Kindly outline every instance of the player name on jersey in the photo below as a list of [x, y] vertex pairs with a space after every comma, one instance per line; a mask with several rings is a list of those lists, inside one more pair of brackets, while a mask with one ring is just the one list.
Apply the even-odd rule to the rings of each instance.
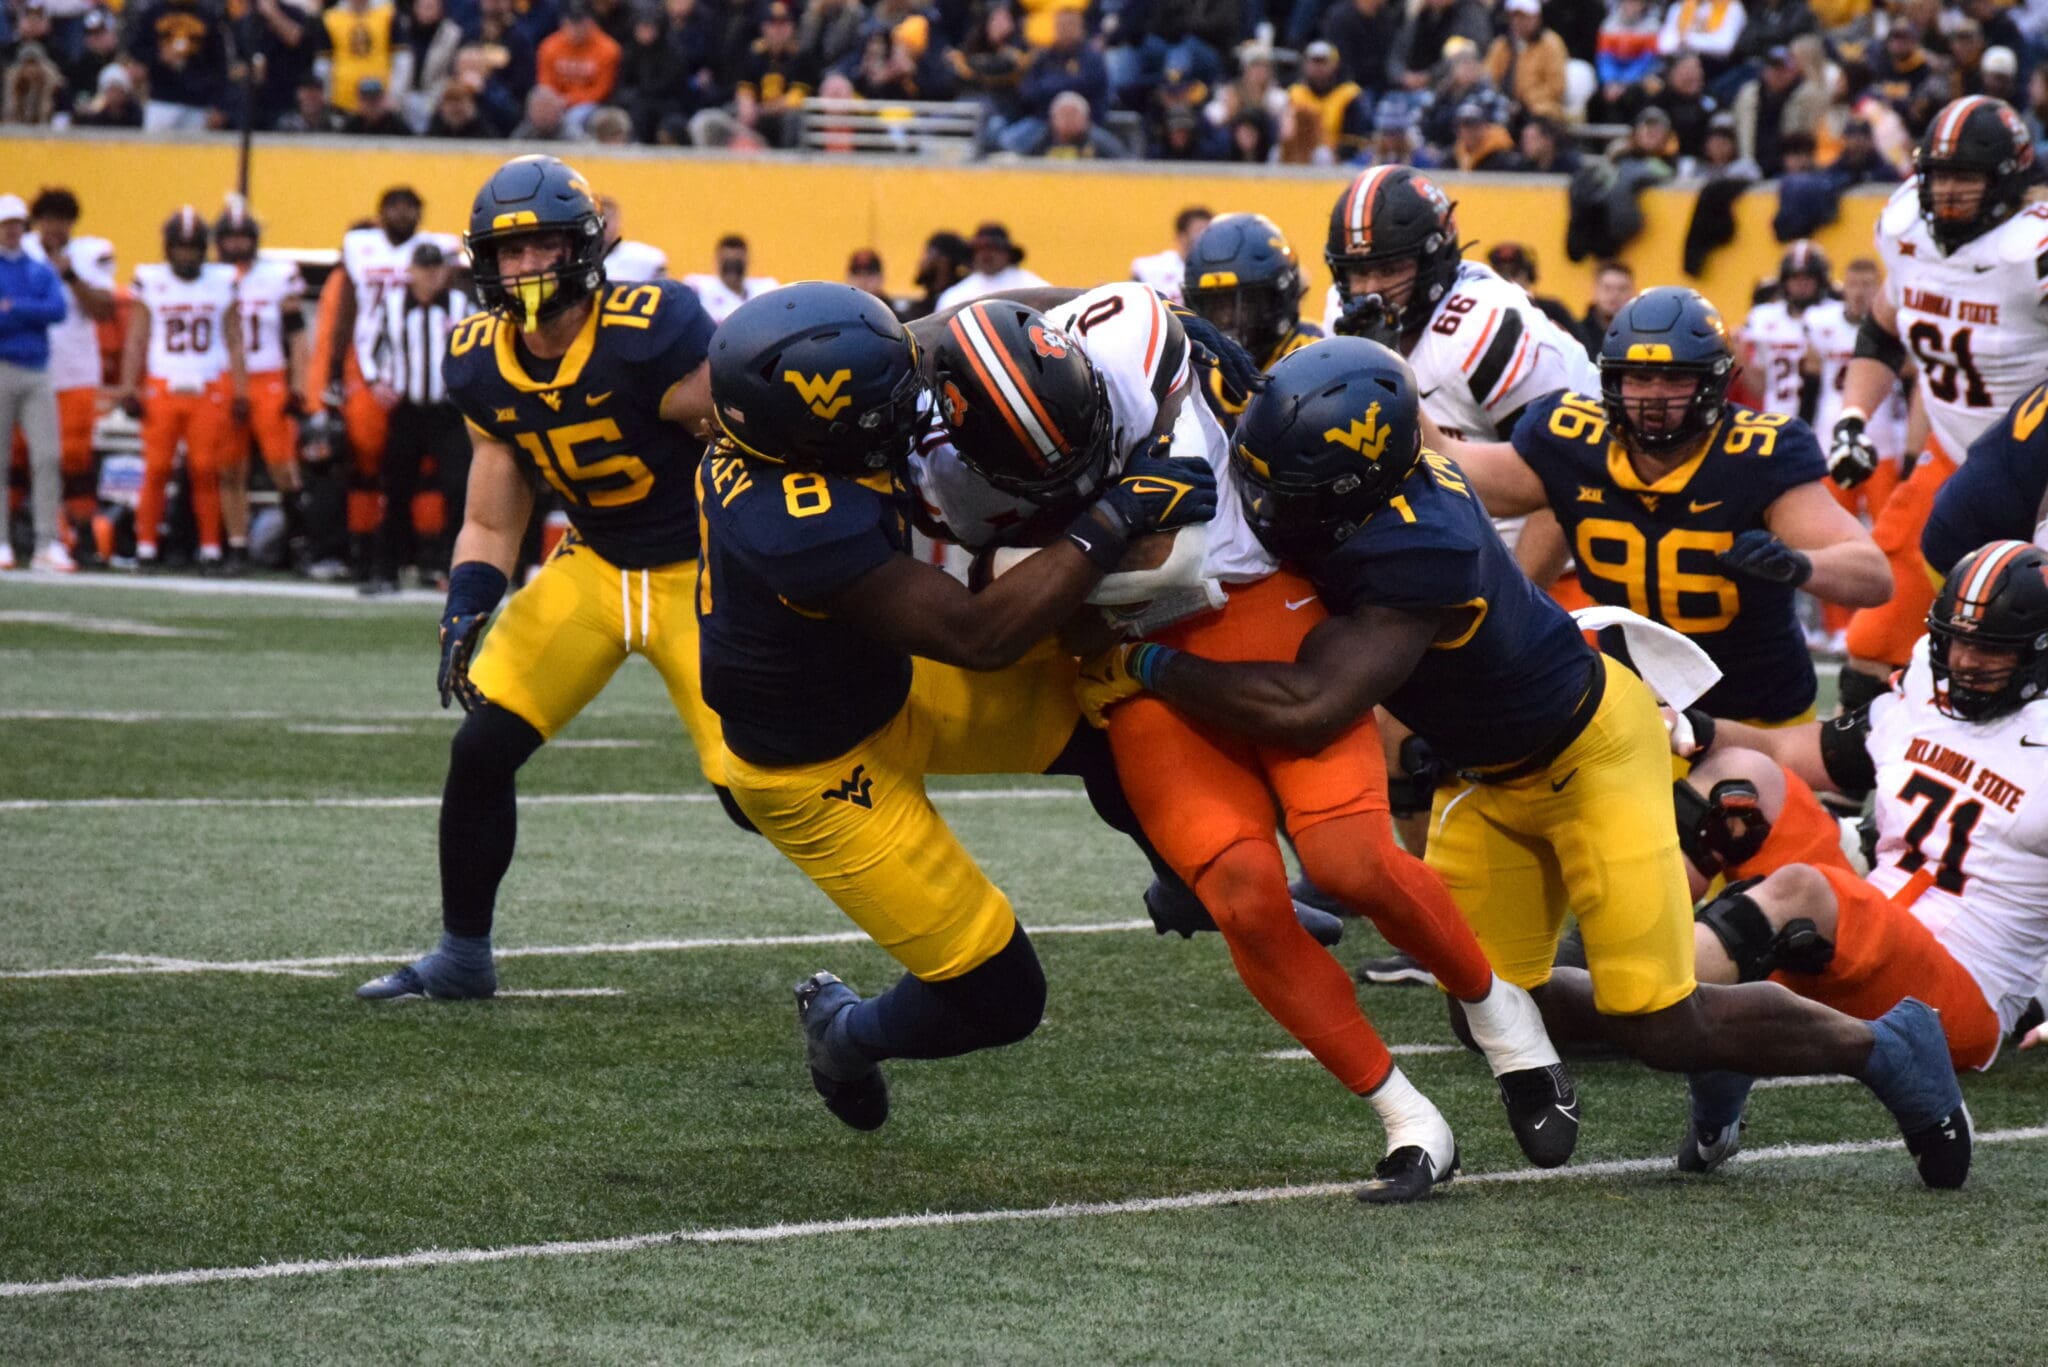
[[1908, 744], [1905, 761], [1946, 775], [2010, 812], [2015, 812], [2027, 793], [2024, 788], [1969, 757], [1924, 737], [1915, 737]]

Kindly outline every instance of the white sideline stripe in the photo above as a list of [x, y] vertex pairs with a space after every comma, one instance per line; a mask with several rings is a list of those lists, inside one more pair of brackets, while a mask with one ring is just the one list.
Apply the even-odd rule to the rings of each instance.
[[[243, 961], [208, 961], [108, 953], [95, 956], [122, 966], [55, 968], [0, 972], [0, 979], [43, 979], [203, 972], [288, 973], [335, 967], [408, 963], [418, 956], [416, 951], [376, 954], [355, 954], [294, 959]], [[631, 942], [527, 946], [494, 949], [498, 959], [690, 951], [706, 949], [780, 947], [864, 943], [870, 938], [862, 931], [850, 931], [779, 936], [644, 940]], [[1155, 929], [1150, 919], [1028, 927], [1032, 936], [1112, 933]], [[303, 973], [307, 976], [333, 976], [319, 973]]]
[[[1418, 1044], [1398, 1044], [1388, 1046], [1389, 1053], [1396, 1056], [1430, 1055], [1463, 1052], [1461, 1046], [1442, 1043], [1422, 1043]], [[1306, 1049], [1295, 1048], [1269, 1051], [1260, 1054], [1260, 1058], [1276, 1061], [1313, 1061], [1313, 1055]]]
[[157, 638], [177, 638], [211, 640], [225, 640], [226, 632], [173, 627], [155, 623], [119, 618], [97, 617], [76, 613], [23, 610], [0, 610], [0, 624], [48, 626], [88, 634]]
[[[191, 809], [198, 808], [372, 810], [438, 808], [442, 800], [439, 794], [428, 796], [273, 798], [233, 798], [225, 797], [18, 799], [0, 801], [0, 812], [65, 810]], [[717, 802], [716, 794], [692, 792], [676, 793], [614, 793], [521, 795], [518, 800], [521, 806], [696, 804]], [[934, 801], [1084, 800], [1086, 791], [1077, 787], [930, 790]]]
[[341, 724], [295, 723], [286, 726], [287, 733], [310, 735], [365, 736], [402, 735], [411, 734], [411, 727], [388, 724], [361, 724], [353, 723]]
[[567, 998], [618, 997], [626, 995], [624, 989], [612, 987], [586, 987], [584, 988], [524, 989], [501, 990], [496, 995], [500, 997], [537, 998]]
[[1752, 1089], [1791, 1088], [1849, 1084], [1856, 1082], [1854, 1078], [1844, 1075], [1807, 1075], [1757, 1079]]
[[109, 589], [120, 591], [169, 592], [218, 597], [271, 598], [318, 600], [350, 604], [362, 610], [418, 605], [441, 606], [446, 595], [428, 590], [415, 589], [367, 598], [361, 596], [353, 584], [325, 584], [244, 580], [222, 580], [174, 575], [143, 577], [57, 574], [44, 572], [19, 572], [8, 574], [7, 586], [36, 586]]
[[[704, 1230], [681, 1230], [621, 1237], [484, 1248], [430, 1249], [380, 1257], [310, 1260], [105, 1277], [0, 1283], [0, 1298], [42, 1297], [85, 1291], [123, 1290], [265, 1280], [352, 1271], [378, 1271], [631, 1252], [671, 1246], [770, 1243], [829, 1235], [1154, 1213], [1338, 1196], [1357, 1190], [1357, 1181], [1190, 1193], [1178, 1196], [981, 1211], [942, 1212]], [[1542, 1182], [1671, 1171], [1673, 1160], [1667, 1155], [1544, 1169], [1532, 1167], [1462, 1176], [1454, 1186]], [[1771, 1147], [1738, 1153], [1731, 1162], [1754, 1163], [1783, 1159], [1828, 1158], [1901, 1149], [1902, 1140], [1888, 1139]], [[2048, 1125], [1977, 1134], [1976, 1145], [2020, 1143], [2048, 1138]]]
[[561, 739], [550, 742], [553, 749], [613, 750], [654, 748], [656, 742], [645, 740], [610, 738], [592, 738], [588, 739]]
[[[0, 709], [0, 721], [79, 722], [105, 724], [260, 722], [282, 721], [317, 725], [329, 721], [333, 714], [300, 713], [263, 710], [208, 712], [185, 712], [150, 710], [4, 709]], [[459, 716], [430, 710], [349, 712], [349, 716], [357, 722], [420, 722], [440, 720], [452, 724]]]

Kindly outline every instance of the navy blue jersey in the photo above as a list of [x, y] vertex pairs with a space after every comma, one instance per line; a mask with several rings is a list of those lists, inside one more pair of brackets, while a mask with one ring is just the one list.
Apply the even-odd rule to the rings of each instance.
[[1384, 702], [1388, 710], [1454, 768], [1495, 767], [1520, 761], [1557, 739], [1571, 721], [1589, 686], [1595, 656], [1568, 614], [1523, 574], [1453, 462], [1427, 451], [1423, 463], [1402, 483], [1401, 492], [1313, 569], [1313, 578], [1323, 602], [1338, 613], [1374, 606], [1419, 610], [1456, 609], [1456, 636], [1432, 644], [1408, 679]]
[[1562, 391], [1532, 404], [1512, 432], [1513, 447], [1539, 477], [1577, 559], [1581, 586], [1597, 603], [1624, 607], [1692, 638], [1719, 666], [1724, 677], [1698, 703], [1713, 715], [1774, 722], [1798, 717], [1815, 701], [1816, 680], [1790, 587], [1731, 578], [1720, 570], [1715, 556], [1731, 547], [1737, 533], [1764, 526], [1765, 511], [1782, 493], [1826, 476], [1826, 463], [1811, 429], [1793, 417], [1732, 406], [1699, 455], [1652, 483], [1639, 477], [1618, 440], [1610, 440], [1608, 419], [1598, 398]]
[[842, 755], [893, 718], [909, 696], [911, 657], [812, 607], [910, 547], [903, 500], [881, 477], [869, 483], [792, 471], [715, 447], [702, 459], [700, 490], [705, 542], [698, 583], [703, 696], [723, 722], [726, 744], [743, 759], [765, 766], [810, 764]]
[[694, 292], [676, 281], [614, 286], [605, 292], [566, 354], [553, 367], [522, 354], [513, 326], [490, 314], [473, 315], [453, 328], [443, 371], [447, 392], [476, 431], [511, 448], [562, 498], [572, 525], [596, 553], [622, 568], [650, 568], [693, 559], [699, 550], [693, 479], [703, 443], [658, 413], [664, 396], [705, 361], [713, 326]]
[[1921, 535], [1921, 552], [1928, 565], [1944, 576], [1968, 553], [1996, 540], [2036, 541], [2038, 531], [2048, 519], [2048, 404], [2048, 384], [2025, 394], [2001, 421], [1987, 428], [1969, 447], [1964, 464], [1941, 486]]

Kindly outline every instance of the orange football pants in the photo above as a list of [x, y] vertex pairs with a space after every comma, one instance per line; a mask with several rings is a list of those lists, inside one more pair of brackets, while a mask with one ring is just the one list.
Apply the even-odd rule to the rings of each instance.
[[1754, 857], [1727, 869], [1728, 881], [1761, 877], [1791, 864], [1805, 864], [1820, 868], [1835, 868], [1854, 875], [1854, 868], [1841, 848], [1840, 826], [1807, 783], [1789, 769], [1782, 769], [1786, 790], [1782, 809], [1773, 818], [1769, 835]]
[[[1139, 695], [1110, 711], [1109, 735], [1121, 782], [1146, 832], [1171, 867], [1194, 889], [1218, 924], [1242, 980], [1263, 1008], [1350, 1090], [1363, 1094], [1380, 1086], [1393, 1065], [1385, 1046], [1361, 1012], [1349, 975], [1297, 923], [1274, 823], [1277, 802], [1307, 876], [1427, 967], [1452, 994], [1474, 1001], [1490, 989], [1492, 970], [1438, 876], [1395, 844], [1388, 809], [1386, 773], [1376, 727], [1369, 715], [1318, 754], [1307, 755], [1230, 736], [1194, 722], [1157, 697]], [[1327, 616], [1308, 581], [1282, 571], [1250, 585], [1231, 586], [1225, 608], [1167, 629], [1154, 640], [1221, 661], [1292, 661], [1309, 631]]]
[[144, 477], [137, 510], [136, 531], [138, 543], [154, 546], [164, 510], [165, 492], [179, 445], [185, 448], [187, 476], [202, 547], [218, 551], [222, 543], [222, 520], [218, 476], [229, 422], [227, 385], [212, 383], [203, 393], [174, 393], [162, 379], [150, 378], [143, 395], [142, 443]]
[[250, 412], [249, 421], [241, 424], [229, 423], [223, 462], [228, 467], [239, 466], [247, 461], [252, 440], [267, 466], [274, 471], [291, 465], [296, 456], [297, 424], [291, 410], [291, 399], [285, 371], [251, 372], [247, 377]]
[[[1831, 478], [1824, 478], [1824, 485], [1840, 506], [1860, 519], [1867, 517], [1873, 526], [1881, 516], [1891, 494], [1901, 482], [1900, 467], [1892, 460], [1883, 460], [1868, 480], [1852, 489], [1844, 489]], [[1829, 632], [1846, 632], [1857, 610], [1840, 604], [1822, 603], [1822, 622]]]
[[1926, 633], [1925, 618], [1936, 594], [1920, 550], [1920, 537], [1940, 488], [1958, 467], [1931, 439], [1926, 453], [1911, 473], [1889, 493], [1871, 531], [1873, 540], [1891, 564], [1894, 589], [1891, 599], [1882, 606], [1857, 610], [1848, 626], [1847, 644], [1850, 656], [1902, 668], [1909, 662], [1914, 644]]

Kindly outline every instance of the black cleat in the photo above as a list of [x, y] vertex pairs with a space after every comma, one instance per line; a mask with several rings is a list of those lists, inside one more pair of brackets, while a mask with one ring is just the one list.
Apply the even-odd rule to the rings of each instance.
[[1971, 1165], [1973, 1141], [1972, 1123], [1966, 1106], [1960, 1105], [1936, 1124], [1905, 1135], [1907, 1150], [1913, 1157], [1924, 1185], [1936, 1189], [1958, 1189], [1964, 1185]]
[[890, 1098], [885, 1078], [873, 1063], [851, 1057], [828, 1042], [829, 1025], [840, 1012], [862, 1000], [831, 972], [819, 972], [795, 986], [794, 991], [812, 1084], [833, 1115], [855, 1130], [874, 1131], [887, 1122]]
[[1354, 970], [1354, 978], [1361, 983], [1380, 986], [1436, 986], [1436, 980], [1431, 972], [1410, 956], [1396, 949], [1385, 957], [1361, 961]]
[[1356, 1199], [1366, 1204], [1398, 1204], [1414, 1202], [1428, 1196], [1435, 1186], [1450, 1182], [1460, 1171], [1460, 1157], [1454, 1146], [1449, 1166], [1440, 1174], [1426, 1151], [1420, 1145], [1407, 1145], [1390, 1152], [1377, 1166], [1373, 1177], [1356, 1192]]
[[1324, 890], [1305, 876], [1296, 879], [1290, 884], [1289, 891], [1294, 901], [1333, 916], [1341, 917], [1352, 914], [1335, 896]]
[[[1155, 877], [1142, 896], [1145, 907], [1158, 935], [1177, 934], [1186, 940], [1198, 933], [1218, 932], [1219, 928], [1205, 905], [1188, 890]], [[1343, 938], [1344, 924], [1340, 917], [1296, 899], [1293, 908], [1297, 921], [1309, 935], [1326, 948], [1336, 946]]]
[[1504, 1073], [1497, 1081], [1512, 1131], [1526, 1157], [1540, 1169], [1563, 1166], [1573, 1155], [1580, 1127], [1580, 1110], [1574, 1080], [1561, 1063]]
[[1740, 1150], [1744, 1122], [1739, 1120], [1718, 1128], [1704, 1128], [1696, 1120], [1690, 1124], [1687, 1135], [1676, 1156], [1676, 1167], [1682, 1173], [1697, 1175], [1712, 1173]]

